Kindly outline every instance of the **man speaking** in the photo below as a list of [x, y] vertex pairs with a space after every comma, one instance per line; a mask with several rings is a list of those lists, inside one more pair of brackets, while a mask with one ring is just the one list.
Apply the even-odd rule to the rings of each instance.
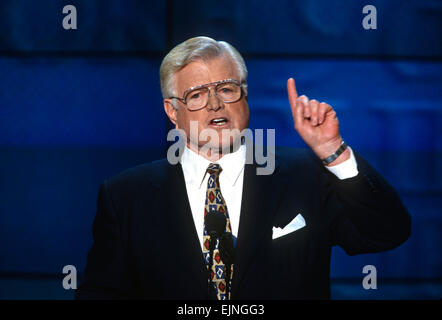
[[410, 236], [410, 217], [394, 189], [360, 156], [340, 136], [338, 117], [330, 105], [297, 94], [294, 79], [288, 79], [287, 88], [295, 129], [310, 149], [275, 149], [275, 169], [268, 175], [257, 175], [258, 162], [246, 160], [254, 147], [246, 144], [240, 134], [223, 135], [224, 131], [241, 132], [248, 128], [247, 70], [243, 58], [230, 44], [205, 37], [196, 37], [183, 42], [171, 50], [164, 59], [160, 69], [161, 87], [166, 115], [185, 138], [185, 147], [176, 164], [164, 159], [129, 169], [103, 182], [99, 191], [97, 212], [93, 226], [94, 243], [88, 255], [84, 279], [76, 294], [78, 299], [330, 299], [330, 258], [332, 246], [339, 245], [350, 255], [384, 251], [397, 247]]

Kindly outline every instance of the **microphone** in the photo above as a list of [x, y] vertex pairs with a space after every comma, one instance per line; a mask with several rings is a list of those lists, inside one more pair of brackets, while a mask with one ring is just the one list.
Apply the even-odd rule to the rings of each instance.
[[228, 264], [234, 264], [236, 256], [235, 257], [234, 242], [234, 238], [231, 232], [226, 232], [221, 236], [219, 244], [219, 249], [222, 261], [227, 265]]
[[217, 239], [219, 238], [219, 253], [225, 267], [225, 278], [227, 286], [226, 291], [226, 295], [229, 297], [231, 276], [231, 267], [235, 262], [236, 257], [235, 252], [235, 239], [231, 232], [226, 232], [225, 230], [227, 221], [225, 215], [217, 210], [213, 210], [206, 215], [205, 222], [206, 231], [210, 237], [210, 242], [209, 247], [210, 251], [209, 272], [209, 295], [211, 290], [210, 286], [211, 280], [210, 274], [213, 263], [213, 252], [215, 248]]
[[221, 237], [219, 243], [219, 250], [221, 258], [225, 266], [226, 278], [225, 276], [227, 286], [226, 287], [226, 294], [228, 297], [230, 292], [231, 272], [231, 267], [235, 262], [236, 254], [235, 256], [234, 239], [233, 234], [229, 232], [225, 232]]
[[212, 234], [214, 238], [219, 238], [224, 233], [226, 226], [226, 218], [224, 214], [216, 210], [213, 210], [206, 215], [205, 220], [205, 225], [207, 233], [211, 236], [211, 242], [212, 240]]
[[211, 284], [211, 274], [213, 262], [213, 254], [216, 244], [216, 240], [224, 233], [226, 226], [226, 218], [224, 214], [216, 210], [211, 210], [206, 216], [204, 220], [206, 231], [210, 237], [209, 247], [210, 253], [208, 275], [208, 292], [209, 298], [213, 293], [213, 287]]

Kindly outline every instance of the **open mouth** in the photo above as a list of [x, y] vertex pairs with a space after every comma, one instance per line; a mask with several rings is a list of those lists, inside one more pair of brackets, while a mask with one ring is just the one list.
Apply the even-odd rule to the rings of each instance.
[[223, 126], [227, 124], [228, 123], [228, 119], [224, 117], [217, 117], [219, 118], [215, 118], [211, 120], [209, 124], [213, 126]]

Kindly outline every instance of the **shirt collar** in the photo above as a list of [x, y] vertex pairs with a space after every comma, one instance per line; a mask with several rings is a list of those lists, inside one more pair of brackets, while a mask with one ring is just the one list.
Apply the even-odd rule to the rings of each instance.
[[[200, 188], [205, 177], [207, 168], [211, 162], [185, 146], [183, 153], [180, 159], [180, 162], [186, 177], [188, 183], [197, 185]], [[222, 170], [222, 174], [226, 176], [228, 183], [234, 186], [242, 171], [243, 171], [246, 160], [246, 147], [244, 143], [235, 152], [224, 155], [222, 158], [215, 162], [221, 166]]]

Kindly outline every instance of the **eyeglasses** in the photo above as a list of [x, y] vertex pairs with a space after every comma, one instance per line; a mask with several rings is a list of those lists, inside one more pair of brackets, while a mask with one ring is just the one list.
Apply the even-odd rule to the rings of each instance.
[[186, 90], [183, 95], [183, 98], [175, 97], [169, 97], [169, 99], [177, 99], [184, 103], [190, 111], [195, 111], [201, 109], [207, 106], [210, 96], [210, 87], [214, 87], [215, 95], [220, 100], [225, 103], [233, 103], [239, 101], [242, 97], [243, 91], [243, 87], [246, 94], [247, 83], [240, 83], [236, 80], [230, 79], [223, 80], [206, 84], [192, 87]]

